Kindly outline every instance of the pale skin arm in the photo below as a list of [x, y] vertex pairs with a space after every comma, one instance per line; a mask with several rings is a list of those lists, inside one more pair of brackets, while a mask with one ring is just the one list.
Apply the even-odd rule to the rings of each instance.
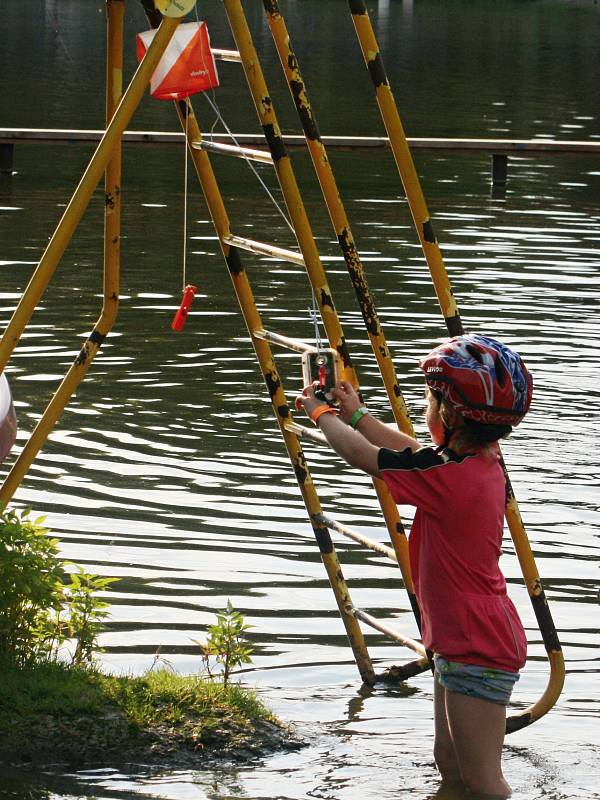
[[[413, 451], [419, 449], [420, 446], [416, 439], [383, 423], [371, 415], [364, 415], [359, 422], [356, 429], [372, 444], [378, 447], [385, 447], [399, 451], [409, 448]], [[358, 395], [350, 383], [346, 381], [339, 381], [332, 393], [337, 401], [340, 414], [343, 421], [348, 423], [354, 412], [363, 405], [360, 401]]]
[[[349, 464], [375, 477], [379, 477], [378, 460], [379, 447], [372, 444], [358, 432], [346, 425], [338, 416], [329, 413], [321, 416], [318, 421], [319, 427], [336, 453]], [[317, 405], [321, 404], [317, 400]]]
[[[401, 450], [409, 447], [414, 450], [419, 448], [418, 442], [411, 437], [391, 429], [369, 415], [364, 415], [356, 427], [361, 429], [354, 430], [345, 423], [362, 404], [349, 382], [341, 381], [333, 392], [339, 403], [339, 417], [332, 413], [322, 414], [318, 420], [318, 426], [336, 453], [349, 464], [375, 477], [379, 477], [378, 460], [379, 449], [383, 446]], [[324, 403], [314, 396], [314, 387], [307, 387], [297, 402], [303, 405], [308, 415]]]

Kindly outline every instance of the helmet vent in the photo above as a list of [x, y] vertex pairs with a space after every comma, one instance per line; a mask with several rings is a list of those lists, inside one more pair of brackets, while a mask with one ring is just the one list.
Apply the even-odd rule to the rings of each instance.
[[469, 353], [478, 363], [483, 364], [483, 358], [481, 353], [479, 349], [474, 345], [469, 343], [470, 344], [466, 344], [466, 349]]
[[500, 357], [495, 358], [495, 369], [496, 379], [501, 388], [505, 383], [508, 376], [506, 368]]

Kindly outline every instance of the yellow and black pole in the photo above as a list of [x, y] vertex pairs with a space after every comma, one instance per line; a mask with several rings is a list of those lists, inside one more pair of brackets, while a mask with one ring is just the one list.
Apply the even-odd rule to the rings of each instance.
[[263, 0], [267, 18], [285, 76], [300, 119], [311, 158], [340, 247], [342, 251], [371, 343], [388, 395], [393, 414], [400, 429], [412, 436], [414, 432], [396, 374], [388, 346], [384, 336], [364, 269], [359, 256], [346, 211], [341, 198], [330, 162], [321, 136], [296, 55], [292, 48], [288, 31], [277, 0]]
[[[344, 369], [343, 377], [359, 388], [358, 379], [351, 363], [350, 357], [339, 319], [306, 213], [288, 153], [283, 140], [269, 93], [240, 0], [224, 0], [225, 8], [255, 106], [273, 161], [279, 182], [304, 261], [309, 279], [320, 309], [323, 322], [331, 347], [337, 350], [342, 358]], [[385, 483], [378, 479], [372, 479], [392, 543], [396, 552], [410, 602], [418, 624], [420, 624], [420, 616], [410, 572], [406, 535], [395, 503]], [[330, 196], [336, 191], [328, 180], [327, 192]], [[406, 414], [405, 424], [410, 425]], [[339, 209], [336, 205], [336, 220]]]
[[[103, 174], [106, 170], [107, 194], [112, 198], [107, 206], [114, 203], [120, 181], [120, 145], [122, 134], [139, 103], [154, 71], [179, 22], [177, 17], [165, 18], [153, 42], [117, 107], [115, 101], [122, 90], [122, 42], [123, 0], [110, 0], [107, 4], [107, 28], [109, 33], [108, 62], [107, 108], [112, 114], [112, 118], [39, 263], [0, 341], [0, 371], [3, 370], [50, 280]], [[7, 505], [86, 372], [115, 318], [118, 305], [118, 201], [106, 216], [105, 235], [110, 240], [105, 256], [104, 305], [98, 322], [51, 400], [0, 489], [0, 502]]]
[[[298, 437], [286, 429], [285, 425], [291, 418], [291, 412], [269, 343], [254, 334], [263, 330], [263, 326], [248, 278], [237, 248], [227, 244], [224, 240], [230, 232], [229, 219], [212, 168], [208, 154], [202, 150], [192, 149], [192, 156], [212, 219], [215, 226], [237, 298], [248, 329], [279, 426], [313, 529], [315, 537], [346, 631], [361, 677], [367, 683], [373, 683], [375, 675], [360, 626], [355, 619], [344, 613], [350, 596], [337, 555], [327, 528], [316, 520], [322, 510]], [[190, 104], [177, 103], [183, 129], [188, 131], [188, 145], [193, 141], [200, 141], [202, 134]]]
[[[208, 154], [204, 151], [191, 147], [191, 143], [201, 141], [202, 133], [189, 99], [174, 103], [207, 204], [239, 304], [246, 323], [281, 432], [311, 523], [322, 561], [335, 597], [350, 645], [361, 677], [365, 683], [372, 684], [376, 677], [360, 625], [357, 620], [344, 612], [351, 602], [349, 591], [328, 528], [318, 521], [323, 511], [298, 437], [287, 429], [286, 424], [293, 418], [270, 346], [267, 341], [256, 335], [263, 327], [249, 280], [238, 249], [224, 241], [230, 234], [229, 218]], [[149, 0], [141, 0], [151, 25], [156, 26], [158, 19], [149, 4]]]
[[360, 0], [348, 0], [355, 28], [361, 47], [364, 59], [374, 85], [378, 104], [389, 139], [391, 148], [399, 171], [413, 219], [434, 284], [440, 306], [449, 331], [452, 336], [462, 333], [462, 324], [422, 190], [395, 101], [387, 77], [381, 55], [364, 1]]
[[[267, 18], [285, 76], [300, 119], [311, 158], [339, 244], [341, 248], [372, 347], [380, 370], [396, 422], [401, 430], [414, 437], [414, 431], [395, 371], [392, 358], [383, 332], [365, 272], [359, 256], [349, 222], [326, 150], [320, 135], [316, 119], [282, 13], [276, 0], [263, 0]], [[399, 520], [391, 507], [393, 503], [388, 492], [376, 483], [380, 504], [384, 507], [393, 546], [396, 554], [410, 602], [420, 627], [420, 617], [411, 574], [407, 540], [403, 527], [398, 527]]]
[[[120, 286], [120, 235], [121, 213], [121, 142], [119, 141], [106, 168], [105, 177], [104, 261], [104, 299], [101, 315], [96, 324], [96, 328], [104, 337], [114, 323], [118, 310]], [[106, 105], [106, 123], [108, 127], [122, 97], [123, 87], [123, 68], [124, 0], [106, 0], [107, 20]]]
[[[464, 331], [447, 273], [434, 232], [414, 164], [364, 0], [348, 0], [350, 10], [361, 49], [374, 86], [378, 104], [415, 224], [430, 271], [442, 313], [451, 336], [461, 335]], [[550, 677], [545, 691], [538, 701], [523, 711], [507, 719], [507, 732], [517, 730], [533, 722], [552, 708], [560, 695], [564, 683], [565, 671], [562, 650], [509, 477], [503, 461], [508, 499], [505, 514], [550, 664]]]
[[507, 718], [507, 732], [511, 732], [525, 727], [541, 717], [553, 707], [561, 693], [565, 678], [564, 656], [542, 583], [520, 513], [504, 461], [502, 460], [507, 489], [507, 503], [505, 514], [522, 572], [546, 651], [550, 666], [550, 675], [545, 691], [536, 702], [521, 712]]
[[331, 347], [339, 353], [342, 365], [343, 377], [354, 385], [358, 384], [325, 273], [320, 258], [287, 150], [282, 136], [275, 112], [240, 0], [222, 0], [239, 53], [258, 118], [270, 151], [277, 176], [313, 289]]

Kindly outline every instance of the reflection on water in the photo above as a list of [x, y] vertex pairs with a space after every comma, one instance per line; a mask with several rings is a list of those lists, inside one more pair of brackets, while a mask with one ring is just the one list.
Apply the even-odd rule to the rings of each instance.
[[[310, 745], [299, 753], [275, 754], [261, 762], [190, 773], [100, 770], [73, 775], [6, 776], [2, 790], [17, 797], [158, 795], [167, 798], [334, 798], [338, 800], [434, 796], [438, 782], [432, 761], [431, 686], [427, 674], [411, 680], [412, 691], [362, 691], [344, 633], [202, 198], [195, 191], [189, 200], [187, 277], [200, 287], [184, 333], [169, 330], [182, 283], [182, 154], [169, 149], [124, 149], [123, 297], [117, 324], [56, 430], [28, 474], [16, 500], [47, 514], [67, 557], [104, 575], [117, 576], [110, 622], [103, 640], [105, 666], [120, 671], [144, 671], [158, 652], [178, 670], [193, 673], [201, 665], [194, 642], [229, 598], [253, 626], [254, 666], [244, 675], [284, 719], [295, 721]], [[598, 494], [597, 466], [599, 241], [598, 174], [588, 157], [512, 157], [505, 196], [491, 196], [488, 156], [417, 154], [416, 160], [466, 328], [491, 332], [521, 350], [535, 376], [533, 412], [503, 449], [565, 652], [568, 673], [565, 691], [549, 717], [507, 739], [506, 772], [518, 798], [595, 798], [597, 692]], [[394, 32], [405, 37], [397, 59], [385, 57], [393, 82], [402, 87], [413, 135], [528, 136], [546, 134], [582, 138], [598, 137], [597, 115], [590, 107], [589, 71], [561, 60], [561, 77], [541, 49], [537, 66], [525, 60], [527, 36], [535, 27], [558, 47], [570, 40], [562, 4], [532, 4], [517, 30], [513, 16], [484, 1], [459, 18], [469, 33], [486, 29], [486, 14], [497, 13], [492, 42], [510, 41], [531, 83], [516, 98], [511, 78], [499, 83], [505, 70], [467, 48], [444, 4], [429, 2], [373, 3], [373, 15], [387, 21], [381, 46], [394, 52]], [[417, 432], [424, 436], [423, 391], [416, 359], [445, 334], [402, 191], [388, 154], [330, 154]], [[18, 444], [22, 446], [100, 312], [102, 197], [97, 194], [8, 368], [21, 424]], [[16, 176], [0, 183], [0, 309], [6, 324], [89, 156], [88, 148], [18, 147]], [[297, 155], [299, 180], [366, 398], [374, 413], [392, 419], [341, 258], [304, 158]], [[246, 256], [247, 266], [266, 328], [306, 340], [314, 336], [306, 280], [300, 268]], [[396, 567], [350, 542], [336, 542], [354, 602], [410, 636], [417, 634]], [[331, 453], [308, 443], [305, 448], [326, 512], [374, 538], [386, 539], [370, 480], [343, 467]], [[289, 234], [253, 179], [234, 164], [215, 164], [236, 232], [290, 247]], [[529, 635], [529, 662], [514, 695], [520, 709], [540, 696], [548, 680], [545, 653], [509, 538], [502, 564]], [[58, 16], [56, 4], [45, 2], [46, 25], [40, 46], [52, 69], [83, 57], [101, 60], [101, 51], [85, 50], [85, 38], [99, 28], [78, 27], [82, 11], [72, 3]], [[67, 69], [64, 86], [42, 93], [40, 119], [31, 122], [32, 105], [11, 105], [6, 124], [46, 124], [79, 126], [79, 75]], [[322, 132], [380, 133], [374, 112], [351, 116], [329, 97], [334, 83], [306, 73], [323, 103]], [[336, 26], [316, 24], [324, 4], [285, 2], [291, 31], [301, 18], [317, 44]], [[440, 74], [447, 83], [435, 114], [405, 72], [427, 56], [432, 66], [421, 74], [425, 86]], [[581, 3], [568, 6], [579, 43], [571, 57], [584, 63], [597, 16], [579, 19], [590, 10]], [[300, 388], [301, 372], [297, 355], [276, 353], [289, 398]], [[376, 633], [365, 633], [379, 668], [406, 657]], [[147, 102], [135, 127], [175, 128], [173, 118]], [[260, 43], [269, 48], [260, 7], [249, 12]], [[467, 113], [450, 112], [461, 86], [479, 80], [462, 99]], [[494, 72], [494, 81], [470, 68], [474, 58]], [[373, 108], [361, 72], [355, 90]], [[205, 6], [228, 47], [217, 21], [221, 3]], [[40, 91], [25, 79], [22, 91], [38, 98]], [[447, 49], [422, 44], [443, 39], [448, 25]], [[128, 26], [138, 26], [140, 17], [128, 8]], [[533, 89], [544, 78], [552, 97]], [[327, 15], [346, 6], [332, 0]], [[13, 9], [13, 30], [24, 21]], [[233, 89], [225, 81], [222, 106]]]

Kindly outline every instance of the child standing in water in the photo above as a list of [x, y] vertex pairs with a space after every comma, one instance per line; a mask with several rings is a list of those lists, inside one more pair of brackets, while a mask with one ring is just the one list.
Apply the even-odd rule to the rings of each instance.
[[420, 362], [427, 385], [426, 421], [435, 447], [421, 447], [415, 439], [372, 418], [349, 383], [341, 381], [333, 392], [339, 406], [335, 410], [315, 397], [314, 388], [308, 386], [298, 400], [337, 453], [351, 465], [385, 481], [396, 503], [417, 506], [409, 540], [411, 570], [421, 611], [423, 644], [434, 653], [434, 680], [435, 760], [444, 783], [461, 783], [470, 791], [506, 799], [512, 792], [501, 770], [501, 754], [505, 731], [506, 706], [526, 658], [526, 635], [515, 608], [507, 595], [505, 578], [499, 568], [506, 498], [505, 481], [499, 458], [498, 439], [507, 436], [525, 415], [531, 402], [532, 378], [519, 356], [500, 342], [483, 335], [463, 335], [438, 346]]

